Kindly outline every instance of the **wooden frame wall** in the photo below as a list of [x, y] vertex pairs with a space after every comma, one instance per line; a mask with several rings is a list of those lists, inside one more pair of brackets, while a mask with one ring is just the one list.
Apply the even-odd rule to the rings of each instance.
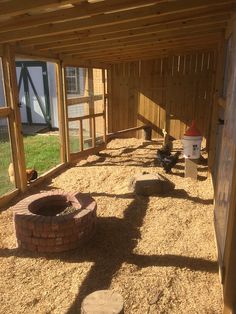
[[[62, 68], [61, 63], [57, 60], [56, 67], [56, 80], [57, 86], [58, 108], [61, 143], [61, 159], [62, 163], [41, 176], [30, 186], [27, 186], [26, 169], [23, 140], [21, 125], [21, 120], [19, 106], [19, 95], [17, 83], [15, 62], [15, 58], [18, 57], [10, 46], [7, 44], [0, 47], [0, 56], [2, 59], [4, 82], [4, 86], [6, 102], [6, 107], [0, 107], [0, 118], [9, 118], [9, 127], [12, 152], [12, 159], [14, 167], [14, 172], [16, 188], [15, 190], [0, 197], [0, 207], [4, 206], [20, 192], [24, 192], [32, 186], [51, 176], [55, 171], [59, 171], [67, 162], [66, 149], [64, 113], [64, 106], [62, 76]], [[24, 55], [25, 58], [32, 59], [32, 56]], [[43, 58], [40, 59], [44, 61], [53, 61]]]
[[0, 108], [0, 118], [7, 118], [9, 123], [9, 133], [12, 151], [12, 159], [14, 170], [15, 183], [16, 189], [0, 197], [0, 205], [3, 206], [20, 191], [25, 191], [27, 183], [26, 182], [25, 161], [23, 152], [22, 150], [23, 146], [23, 142], [21, 134], [20, 116], [18, 104], [18, 92], [16, 82], [16, 75], [14, 69], [15, 64], [13, 55], [9, 45], [4, 45], [0, 50], [0, 55], [2, 59], [3, 77], [3, 84], [4, 84], [6, 107]]
[[[106, 147], [107, 137], [106, 107], [107, 99], [105, 75], [105, 68], [99, 69], [101, 71], [102, 85], [103, 85], [101, 94], [94, 93], [94, 83], [95, 85], [94, 76], [94, 68], [90, 67], [82, 67], [85, 69], [87, 76], [85, 80], [88, 92], [88, 95], [69, 98], [65, 95], [66, 110], [65, 108], [66, 117], [67, 123], [66, 121], [68, 148], [68, 160], [74, 162], [87, 155], [103, 150]], [[69, 142], [69, 128], [68, 126], [69, 122], [79, 122], [79, 128], [80, 132], [79, 139], [80, 147], [80, 151], [75, 153], [70, 153]], [[88, 113], [83, 116], [73, 117], [68, 117], [68, 110], [69, 106], [71, 106], [86, 103], [88, 104]], [[97, 146], [96, 143], [96, 118], [102, 117], [104, 126], [103, 134], [103, 138], [104, 144]], [[92, 140], [92, 147], [85, 149], [84, 146], [83, 125], [83, 121], [89, 119], [90, 131], [90, 136]], [[95, 113], [94, 108], [95, 101], [101, 100], [103, 104], [103, 111], [100, 113]], [[67, 62], [63, 64], [65, 93], [67, 96], [66, 87], [66, 83], [65, 70], [67, 66], [76, 66], [69, 62]]]
[[[235, 56], [236, 44], [236, 16], [235, 14], [229, 24], [226, 34], [226, 40], [230, 34], [232, 34], [231, 59], [230, 79], [227, 88], [227, 95], [226, 100], [218, 99], [218, 105], [224, 107], [225, 111], [225, 122], [223, 132], [223, 139], [220, 154], [220, 162], [216, 185], [216, 189], [215, 210], [220, 210], [220, 215], [217, 217], [226, 217], [224, 250], [220, 252], [224, 256], [220, 256], [222, 281], [223, 287], [224, 307], [223, 314], [232, 314], [236, 313], [236, 271], [235, 267], [236, 263], [236, 194], [236, 143], [235, 120], [235, 93], [236, 87], [234, 83], [236, 75], [236, 60]], [[221, 58], [222, 63], [219, 66], [219, 72], [223, 73], [224, 62], [224, 58]], [[223, 86], [222, 73], [219, 77], [219, 88]]]
[[209, 128], [211, 113], [216, 58], [214, 50], [207, 51], [195, 51], [179, 55], [177, 54], [167, 57], [113, 65], [110, 70], [111, 84], [111, 101], [112, 105], [109, 109], [109, 132], [113, 132], [142, 125], [149, 125], [153, 130], [153, 137], [162, 137], [164, 128], [172, 138], [180, 139], [184, 134], [186, 127], [190, 125], [192, 120], [195, 119], [198, 127], [205, 138], [209, 140]]

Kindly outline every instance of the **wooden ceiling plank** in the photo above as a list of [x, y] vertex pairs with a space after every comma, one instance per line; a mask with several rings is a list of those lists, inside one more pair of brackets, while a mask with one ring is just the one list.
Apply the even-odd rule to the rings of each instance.
[[107, 25], [107, 26], [122, 23], [128, 21], [146, 18], [147, 16], [152, 17], [157, 17], [157, 21], [160, 16], [167, 15], [175, 15], [183, 11], [193, 11], [199, 8], [207, 8], [211, 5], [213, 7], [223, 3], [232, 2], [229, 0], [217, 0], [219, 1], [211, 0], [191, 0], [193, 1], [185, 0], [173, 2], [166, 2], [142, 8], [134, 9], [117, 13], [105, 14], [79, 20], [68, 21], [60, 23], [44, 25], [42, 26], [24, 29], [20, 30], [8, 31], [0, 34], [0, 43], [11, 42], [23, 39], [29, 38], [33, 38], [52, 35], [53, 34], [65, 34], [72, 31], [94, 28], [98, 26]]
[[123, 54], [133, 53], [135, 54], [140, 52], [143, 51], [155, 50], [166, 49], [173, 47], [177, 45], [183, 46], [194, 45], [194, 46], [198, 45], [202, 46], [206, 46], [210, 44], [217, 44], [217, 42], [214, 38], [212, 39], [207, 40], [207, 38], [204, 40], [197, 40], [189, 42], [179, 41], [172, 43], [171, 43], [164, 45], [155, 45], [157, 46], [149, 45], [143, 45], [128, 47], [127, 49], [121, 48], [117, 49], [117, 51], [113, 50], [98, 51], [97, 54], [91, 53], [93, 52], [86, 54], [80, 53], [76, 54], [72, 54], [72, 56], [79, 56], [82, 58], [88, 58], [95, 59], [101, 57], [105, 60], [108, 56], [112, 56], [117, 57]]
[[201, 16], [204, 17], [209, 16], [209, 18], [213, 17], [217, 18], [220, 13], [229, 14], [232, 6], [230, 5], [220, 5], [222, 6], [212, 7], [207, 9], [203, 8], [197, 9], [193, 11], [185, 12], [180, 12], [176, 17], [176, 14], [172, 15], [162, 16], [149, 18], [145, 18], [141, 20], [136, 20], [108, 26], [98, 26], [94, 28], [68, 33], [65, 38], [60, 35], [53, 35], [42, 37], [33, 38], [22, 40], [16, 42], [21, 46], [26, 46], [24, 47], [42, 45], [44, 44], [61, 43], [74, 40], [79, 41], [84, 39], [89, 38], [95, 37], [101, 35], [115, 34], [117, 32], [143, 28], [154, 25], [166, 22], [172, 22], [183, 21], [187, 19], [194, 18]]
[[[78, 19], [86, 17], [122, 9], [126, 9], [135, 6], [146, 6], [149, 4], [158, 3], [160, 0], [145, 0], [147, 1], [139, 0], [104, 0], [104, 1], [93, 3], [78, 1], [76, 2], [83, 2], [75, 7], [56, 11], [57, 12], [51, 12], [30, 16], [31, 15], [23, 16], [19, 16], [12, 19], [6, 21], [0, 22], [0, 32], [4, 32], [4, 28], [8, 28], [8, 31], [13, 30], [17, 30], [23, 28], [33, 27], [41, 25], [48, 24], [75, 19]], [[35, 6], [34, 1], [31, 1], [32, 7]]]
[[[209, 51], [209, 50], [213, 51], [217, 48], [216, 47], [215, 45], [210, 45], [205, 47], [197, 46], [199, 47], [194, 47], [188, 46], [190, 47], [181, 47], [172, 49], [168, 49], [164, 51], [160, 50], [160, 51], [147, 52], [143, 52], [143, 53], [129, 55], [116, 57], [114, 58], [107, 58], [107, 62], [110, 64], [117, 63], [129, 62], [141, 60], [150, 59], [160, 58], [161, 57], [173, 55], [178, 55], [185, 54], [198, 51]], [[99, 57], [98, 59], [97, 63], [99, 61]]]
[[201, 35], [209, 33], [214, 33], [224, 29], [224, 24], [219, 23], [208, 27], [192, 27], [187, 29], [181, 30], [168, 31], [159, 33], [152, 33], [148, 35], [144, 36], [137, 36], [132, 38], [128, 38], [117, 40], [111, 40], [104, 42], [96, 44], [96, 43], [75, 47], [70, 48], [61, 50], [62, 51], [56, 50], [54, 52], [67, 53], [74, 51], [91, 51], [89, 50], [95, 51], [100, 48], [105, 49], [106, 47], [110, 48], [113, 47], [124, 46], [141, 42], [152, 42], [159, 43], [163, 40], [188, 36], [190, 34], [191, 36], [196, 35]]
[[12, 0], [12, 1], [0, 3], [0, 17], [5, 17], [3, 18], [10, 17], [14, 17], [18, 15], [27, 13], [32, 10], [41, 9], [45, 9], [61, 6], [59, 5], [64, 5], [78, 3], [82, 1], [80, 0], [36, 0], [38, 1], [26, 0], [22, 1], [16, 0]]
[[[186, 39], [177, 40], [160, 44], [142, 43], [138, 44], [130, 45], [126, 47], [114, 47], [109, 49], [99, 50], [99, 49], [95, 52], [91, 51], [86, 53], [84, 52], [75, 52], [75, 54], [85, 57], [93, 57], [100, 56], [100, 55], [104, 56], [109, 54], [118, 55], [123, 52], [134, 52], [143, 49], [149, 49], [164, 48], [173, 46], [177, 44], [183, 44], [181, 45], [190, 44], [197, 44], [206, 45], [209, 43], [217, 43], [219, 39], [219, 37], [221, 33], [220, 32], [218, 36], [211, 36], [197, 37], [192, 39], [191, 37], [187, 37]], [[74, 53], [72, 53], [73, 56], [74, 54]]]
[[41, 51], [48, 50], [50, 51], [53, 50], [61, 51], [89, 44], [94, 44], [98, 45], [110, 40], [118, 40], [128, 38], [132, 38], [144, 36], [154, 33], [158, 33], [174, 31], [182, 29], [187, 29], [194, 26], [194, 27], [211, 26], [217, 25], [222, 22], [222, 27], [226, 26], [226, 22], [230, 15], [219, 15], [217, 19], [214, 17], [206, 17], [186, 20], [182, 22], [177, 22], [163, 23], [139, 29], [118, 32], [106, 35], [102, 35], [77, 41], [66, 42], [58, 46], [54, 45], [50, 46], [49, 44], [45, 46], [41, 45], [36, 46], [33, 48]]
[[141, 52], [137, 54], [129, 54], [121, 56], [103, 58], [102, 56], [96, 58], [98, 59], [87, 59], [91, 62], [101, 62], [101, 60], [106, 60], [107, 64], [115, 63], [113, 62], [118, 63], [126, 61], [133, 61], [141, 59], [152, 59], [150, 58], [166, 55], [164, 56], [173, 55], [185, 54], [189, 51], [194, 51], [203, 50], [207, 51], [210, 50], [214, 50], [216, 49], [216, 45], [201, 46], [202, 45], [198, 46], [191, 46], [179, 47], [175, 47], [171, 49], [165, 49], [153, 51], [143, 52]]

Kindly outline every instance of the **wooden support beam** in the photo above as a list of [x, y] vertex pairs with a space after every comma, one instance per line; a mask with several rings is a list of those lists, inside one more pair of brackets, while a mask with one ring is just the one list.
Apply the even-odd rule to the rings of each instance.
[[91, 60], [93, 59], [97, 61], [104, 59], [108, 60], [111, 64], [115, 61], [123, 60], [124, 58], [129, 59], [134, 59], [138, 60], [142, 57], [149, 56], [149, 57], [167, 54], [169, 53], [173, 55], [182, 54], [183, 52], [193, 50], [191, 51], [197, 50], [216, 49], [214, 48], [218, 45], [214, 42], [213, 43], [203, 44], [196, 44], [185, 45], [187, 44], [181, 45], [181, 44], [163, 48], [157, 49], [151, 48], [147, 48], [146, 52], [143, 46], [141, 49], [135, 48], [131, 51], [116, 53], [112, 54], [106, 53], [95, 55], [88, 56]]
[[126, 55], [116, 56], [111, 57], [105, 56], [108, 61], [113, 64], [121, 63], [132, 62], [143, 60], [152, 60], [169, 56], [179, 56], [193, 53], [197, 51], [214, 51], [217, 47], [217, 45], [208, 46], [187, 47], [181, 47], [170, 49], [164, 49], [159, 51], [155, 51], [151, 52], [149, 51], [146, 53], [145, 51], [134, 54], [134, 53]]
[[0, 206], [1, 210], [8, 205], [11, 200], [12, 200], [19, 194], [20, 190], [18, 189], [15, 190], [10, 192], [0, 197]]
[[19, 106], [19, 98], [17, 82], [16, 74], [15, 59], [14, 53], [9, 45], [5, 45], [3, 48], [3, 63], [4, 77], [6, 97], [7, 103], [9, 107], [10, 107], [14, 114], [13, 116], [9, 116], [10, 119], [11, 137], [13, 152], [13, 159], [15, 174], [16, 187], [20, 189], [23, 193], [25, 191], [27, 186], [26, 169], [25, 160], [23, 139], [21, 127], [21, 120]]
[[[166, 31], [160, 32], [154, 32], [145, 36], [140, 35], [140, 36], [131, 37], [118, 40], [114, 39], [104, 42], [100, 42], [96, 44], [79, 45], [74, 47], [63, 48], [61, 52], [60, 51], [60, 56], [67, 53], [73, 53], [73, 51], [79, 51], [87, 53], [91, 51], [93, 52], [99, 50], [104, 50], [110, 48], [120, 48], [128, 46], [128, 44], [149, 43], [153, 45], [158, 45], [164, 43], [169, 40], [171, 42], [188, 38], [188, 43], [190, 43], [197, 37], [205, 39], [209, 36], [209, 38], [215, 34], [219, 36], [220, 31], [222, 33], [224, 28], [226, 24], [220, 22], [220, 23], [207, 27], [191, 27], [185, 30]], [[193, 40], [190, 39], [193, 38]]]
[[137, 29], [121, 31], [113, 33], [104, 34], [86, 38], [79, 40], [75, 40], [65, 41], [57, 43], [52, 43], [41, 45], [36, 45], [37, 50], [44, 51], [64, 52], [73, 50], [73, 48], [83, 48], [97, 46], [101, 45], [105, 45], [111, 41], [117, 41], [118, 43], [122, 40], [135, 40], [141, 38], [145, 38], [153, 34], [166, 34], [166, 36], [173, 38], [173, 33], [177, 33], [184, 30], [191, 32], [192, 29], [196, 33], [199, 28], [199, 31], [206, 29], [207, 32], [208, 27], [212, 27], [210, 29], [219, 28], [219, 26], [226, 27], [226, 23], [229, 18], [229, 14], [224, 14], [220, 13], [218, 16], [208, 17], [210, 16], [202, 17], [197, 17], [187, 19], [183, 21], [172, 22], [162, 23], [158, 23], [154, 25], [148, 25], [142, 28], [137, 28]]
[[54, 62], [58, 62], [59, 60], [59, 58], [57, 54], [46, 51], [35, 51], [34, 49], [30, 49], [22, 48], [15, 46], [14, 48], [15, 54], [17, 58], [32, 59], [39, 61], [45, 61], [45, 62], [49, 61]]
[[12, 113], [13, 115], [13, 110], [9, 107], [0, 107], [0, 117], [3, 118], [10, 116]]
[[70, 162], [70, 151], [69, 134], [68, 109], [66, 105], [67, 94], [66, 79], [65, 67], [63, 63], [61, 61], [60, 65], [61, 69], [61, 75], [62, 83], [61, 81], [63, 100], [64, 108], [64, 112], [65, 134], [65, 146], [66, 152], [65, 150], [66, 156], [66, 161], [69, 162]]
[[[84, 96], [86, 97], [67, 98], [67, 102], [66, 100], [68, 106], [78, 104], [87, 103], [89, 102], [89, 98], [91, 97], [87, 96]], [[94, 101], [102, 100], [103, 99], [103, 95], [95, 95], [94, 97]]]
[[82, 58], [74, 56], [66, 55], [63, 56], [59, 56], [60, 60], [63, 62], [64, 66], [85, 67], [83, 68], [105, 68], [105, 69], [110, 67], [112, 65], [106, 62], [98, 62], [90, 60], [87, 58]]
[[13, 0], [9, 1], [0, 3], [0, 17], [5, 17], [3, 18], [10, 17], [14, 17], [21, 14], [29, 13], [29, 11], [35, 11], [39, 9], [47, 9], [56, 7], [68, 4], [80, 3], [82, 1], [80, 0], [59, 0], [61, 1], [55, 0], [37, 0], [36, 2], [31, 0], [26, 0], [22, 1], [16, 0]]
[[75, 56], [79, 56], [83, 58], [86, 56], [88, 57], [86, 58], [93, 59], [94, 56], [96, 60], [100, 56], [104, 56], [104, 60], [106, 56], [113, 55], [119, 56], [123, 53], [126, 54], [134, 52], [134, 53], [139, 51], [158, 50], [172, 48], [179, 46], [183, 47], [186, 46], [208, 46], [212, 44], [217, 44], [219, 40], [222, 33], [222, 29], [219, 29], [217, 34], [208, 34], [205, 36], [201, 36], [198, 34], [194, 36], [194, 34], [186, 36], [183, 38], [178, 39], [178, 36], [176, 39], [163, 41], [159, 43], [159, 42], [153, 39], [153, 43], [150, 39], [142, 39], [138, 41], [128, 41], [121, 44], [117, 43], [117, 47], [115, 44], [110, 46], [104, 47], [100, 47], [98, 46], [96, 50], [88, 48], [88, 51], [79, 49], [74, 51], [67, 52]]
[[[132, 7], [145, 6], [149, 4], [158, 3], [158, 0], [145, 0], [145, 4], [143, 0], [105, 0], [100, 2], [90, 3], [86, 1], [78, 0], [74, 1], [75, 7], [64, 8], [51, 12], [44, 12], [40, 14], [34, 15], [29, 15], [19, 16], [9, 20], [0, 22], [0, 32], [4, 32], [4, 28], [9, 30], [19, 30], [17, 29], [32, 27], [64, 21], [76, 19], [80, 19], [85, 17], [92, 16], [99, 14], [103, 14], [107, 12], [123, 10]], [[33, 10], [34, 8], [38, 9], [39, 1], [37, 1], [37, 5], [34, 1], [29, 1]], [[42, 5], [46, 4], [47, 9], [47, 1], [41, 0]], [[59, 5], [58, 1], [52, 1], [52, 3], [55, 2], [57, 6]], [[73, 3], [73, 1], [68, 1], [68, 3]], [[21, 4], [21, 9], [23, 9], [22, 6]]]
[[109, 34], [113, 34], [115, 37], [115, 33], [128, 30], [131, 32], [134, 30], [136, 30], [157, 25], [162, 25], [162, 23], [176, 22], [185, 23], [190, 19], [202, 17], [209, 17], [209, 19], [214, 18], [214, 16], [216, 21], [220, 20], [217, 18], [219, 14], [230, 14], [232, 10], [232, 4], [223, 4], [216, 7], [203, 8], [199, 8], [192, 11], [188, 11], [178, 12], [178, 14], [172, 14], [161, 16], [156, 17], [151, 17], [144, 18], [140, 20], [138, 19], [117, 24], [106, 26], [101, 26], [97, 25], [95, 28], [91, 28], [86, 30], [77, 30], [76, 32], [68, 33], [65, 38], [60, 35], [51, 35], [38, 38], [32, 38], [18, 41], [19, 47], [35, 47], [37, 51], [38, 45], [43, 45], [48, 44], [53, 46], [55, 42], [55, 44], [60, 44], [64, 45], [64, 43], [69, 42], [73, 44], [82, 40], [90, 39], [95, 39], [101, 35], [107, 36]]
[[215, 161], [216, 145], [216, 138], [217, 132], [216, 132], [218, 120], [218, 100], [220, 96], [220, 92], [222, 85], [223, 87], [224, 67], [225, 42], [224, 35], [222, 35], [222, 37], [218, 45], [216, 60], [216, 71], [214, 84], [214, 88], [213, 105], [211, 117], [212, 117], [209, 127], [210, 131], [211, 129], [210, 135], [209, 152], [208, 165], [211, 172], [213, 171], [214, 161]]
[[135, 131], [138, 131], [143, 129], [147, 126], [143, 125], [141, 126], [139, 126], [127, 129], [121, 130], [116, 132], [110, 133], [107, 135], [109, 141], [110, 140], [116, 138], [117, 138], [122, 135], [128, 133]]
[[79, 138], [80, 146], [80, 150], [83, 151], [84, 149], [83, 134], [83, 120], [81, 120], [83, 119], [79, 120], [79, 126], [80, 134]]
[[217, 2], [214, 0], [192, 0], [191, 2], [188, 0], [183, 0], [180, 2], [167, 2], [155, 4], [151, 6], [140, 8], [135, 8], [131, 10], [118, 12], [120, 14], [114, 13], [101, 15], [97, 15], [91, 18], [87, 18], [78, 20], [67, 21], [59, 23], [44, 25], [32, 28], [9, 31], [0, 34], [0, 43], [11, 42], [28, 38], [34, 38], [59, 34], [65, 34], [69, 32], [80, 30], [84, 30], [101, 26], [119, 24], [124, 22], [144, 19], [148, 17], [156, 17], [157, 21], [162, 17], [166, 15], [171, 16], [171, 15], [176, 17], [176, 14], [187, 11], [191, 12], [200, 8], [208, 8], [209, 6], [216, 7], [219, 5], [226, 3], [231, 3], [231, 1], [223, 0], [218, 0]]
[[105, 96], [107, 91], [106, 90], [106, 74], [104, 68], [102, 71], [102, 75], [103, 91], [103, 96], [104, 112], [103, 118], [104, 124], [104, 135], [103, 137], [105, 145], [107, 142], [107, 102], [108, 98], [106, 97]]
[[59, 61], [55, 66], [56, 66], [56, 76], [57, 96], [58, 117], [59, 123], [60, 144], [60, 158], [62, 163], [64, 163], [68, 162], [67, 157], [67, 148], [68, 144], [67, 142], [68, 140], [66, 134], [66, 121], [65, 116], [66, 106], [64, 93], [63, 82], [62, 65]]
[[82, 121], [88, 119], [90, 119], [98, 117], [104, 116], [104, 113], [91, 113], [93, 114], [89, 114], [87, 115], [81, 116], [70, 118], [68, 118], [68, 121], [72, 122], [75, 121]]

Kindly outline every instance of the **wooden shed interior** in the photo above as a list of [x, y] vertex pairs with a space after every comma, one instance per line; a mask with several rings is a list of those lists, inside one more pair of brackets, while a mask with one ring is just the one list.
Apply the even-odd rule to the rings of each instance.
[[[141, 136], [140, 131], [145, 125], [151, 126], [154, 138], [162, 137], [163, 128], [173, 138], [180, 139], [194, 118], [205, 140], [209, 158], [209, 172], [213, 179], [215, 195], [215, 225], [220, 269], [222, 278], [224, 298], [224, 313], [236, 313], [236, 249], [236, 200], [235, 196], [236, 178], [236, 130], [235, 125], [236, 103], [236, 38], [235, 1], [231, 0], [156, 0], [39, 0], [35, 1], [23, 0], [0, 0], [0, 53], [5, 95], [5, 102], [0, 104], [0, 121], [4, 121], [8, 124], [15, 175], [15, 188], [0, 197], [0, 204], [4, 206], [19, 193], [28, 189], [26, 174], [25, 158], [21, 128], [21, 121], [15, 61], [20, 58], [31, 60], [41, 60], [54, 63], [56, 70], [56, 77], [60, 140], [61, 164], [34, 182], [39, 182], [72, 162], [105, 148], [108, 139], [117, 136]], [[83, 68], [85, 74], [84, 93], [71, 97], [67, 92], [66, 67]], [[70, 115], [71, 107], [82, 103], [88, 104], [88, 111], [83, 115]], [[90, 124], [91, 142], [87, 148], [83, 136], [83, 124], [86, 120]], [[80, 149], [74, 149], [72, 142], [72, 123], [78, 124], [78, 138]], [[219, 132], [219, 125], [224, 121], [223, 132]], [[98, 140], [96, 133], [96, 127], [100, 129]]]

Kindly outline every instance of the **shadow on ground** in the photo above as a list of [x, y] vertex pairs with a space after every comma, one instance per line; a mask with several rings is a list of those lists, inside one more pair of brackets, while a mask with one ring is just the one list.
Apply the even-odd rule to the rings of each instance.
[[[124, 212], [124, 218], [108, 217], [98, 217], [97, 231], [93, 239], [91, 239], [87, 245], [71, 252], [60, 254], [42, 255], [48, 259], [58, 259], [69, 263], [71, 262], [80, 264], [86, 261], [90, 261], [94, 263], [87, 275], [85, 279], [80, 286], [79, 293], [67, 313], [67, 314], [80, 313], [81, 303], [84, 297], [95, 290], [108, 289], [115, 274], [120, 268], [124, 262], [135, 265], [140, 268], [152, 266], [165, 267], [187, 268], [193, 271], [197, 271], [215, 273], [217, 272], [217, 263], [213, 261], [181, 255], [173, 255], [169, 254], [161, 255], [138, 255], [133, 253], [134, 250], [140, 237], [140, 232], [139, 230], [143, 223], [149, 203], [149, 198], [145, 197], [135, 196], [130, 204]], [[16, 256], [20, 258], [36, 258], [43, 256], [18, 249], [0, 249], [0, 257], [5, 257]], [[127, 195], [124, 197], [131, 197], [131, 195]]]

